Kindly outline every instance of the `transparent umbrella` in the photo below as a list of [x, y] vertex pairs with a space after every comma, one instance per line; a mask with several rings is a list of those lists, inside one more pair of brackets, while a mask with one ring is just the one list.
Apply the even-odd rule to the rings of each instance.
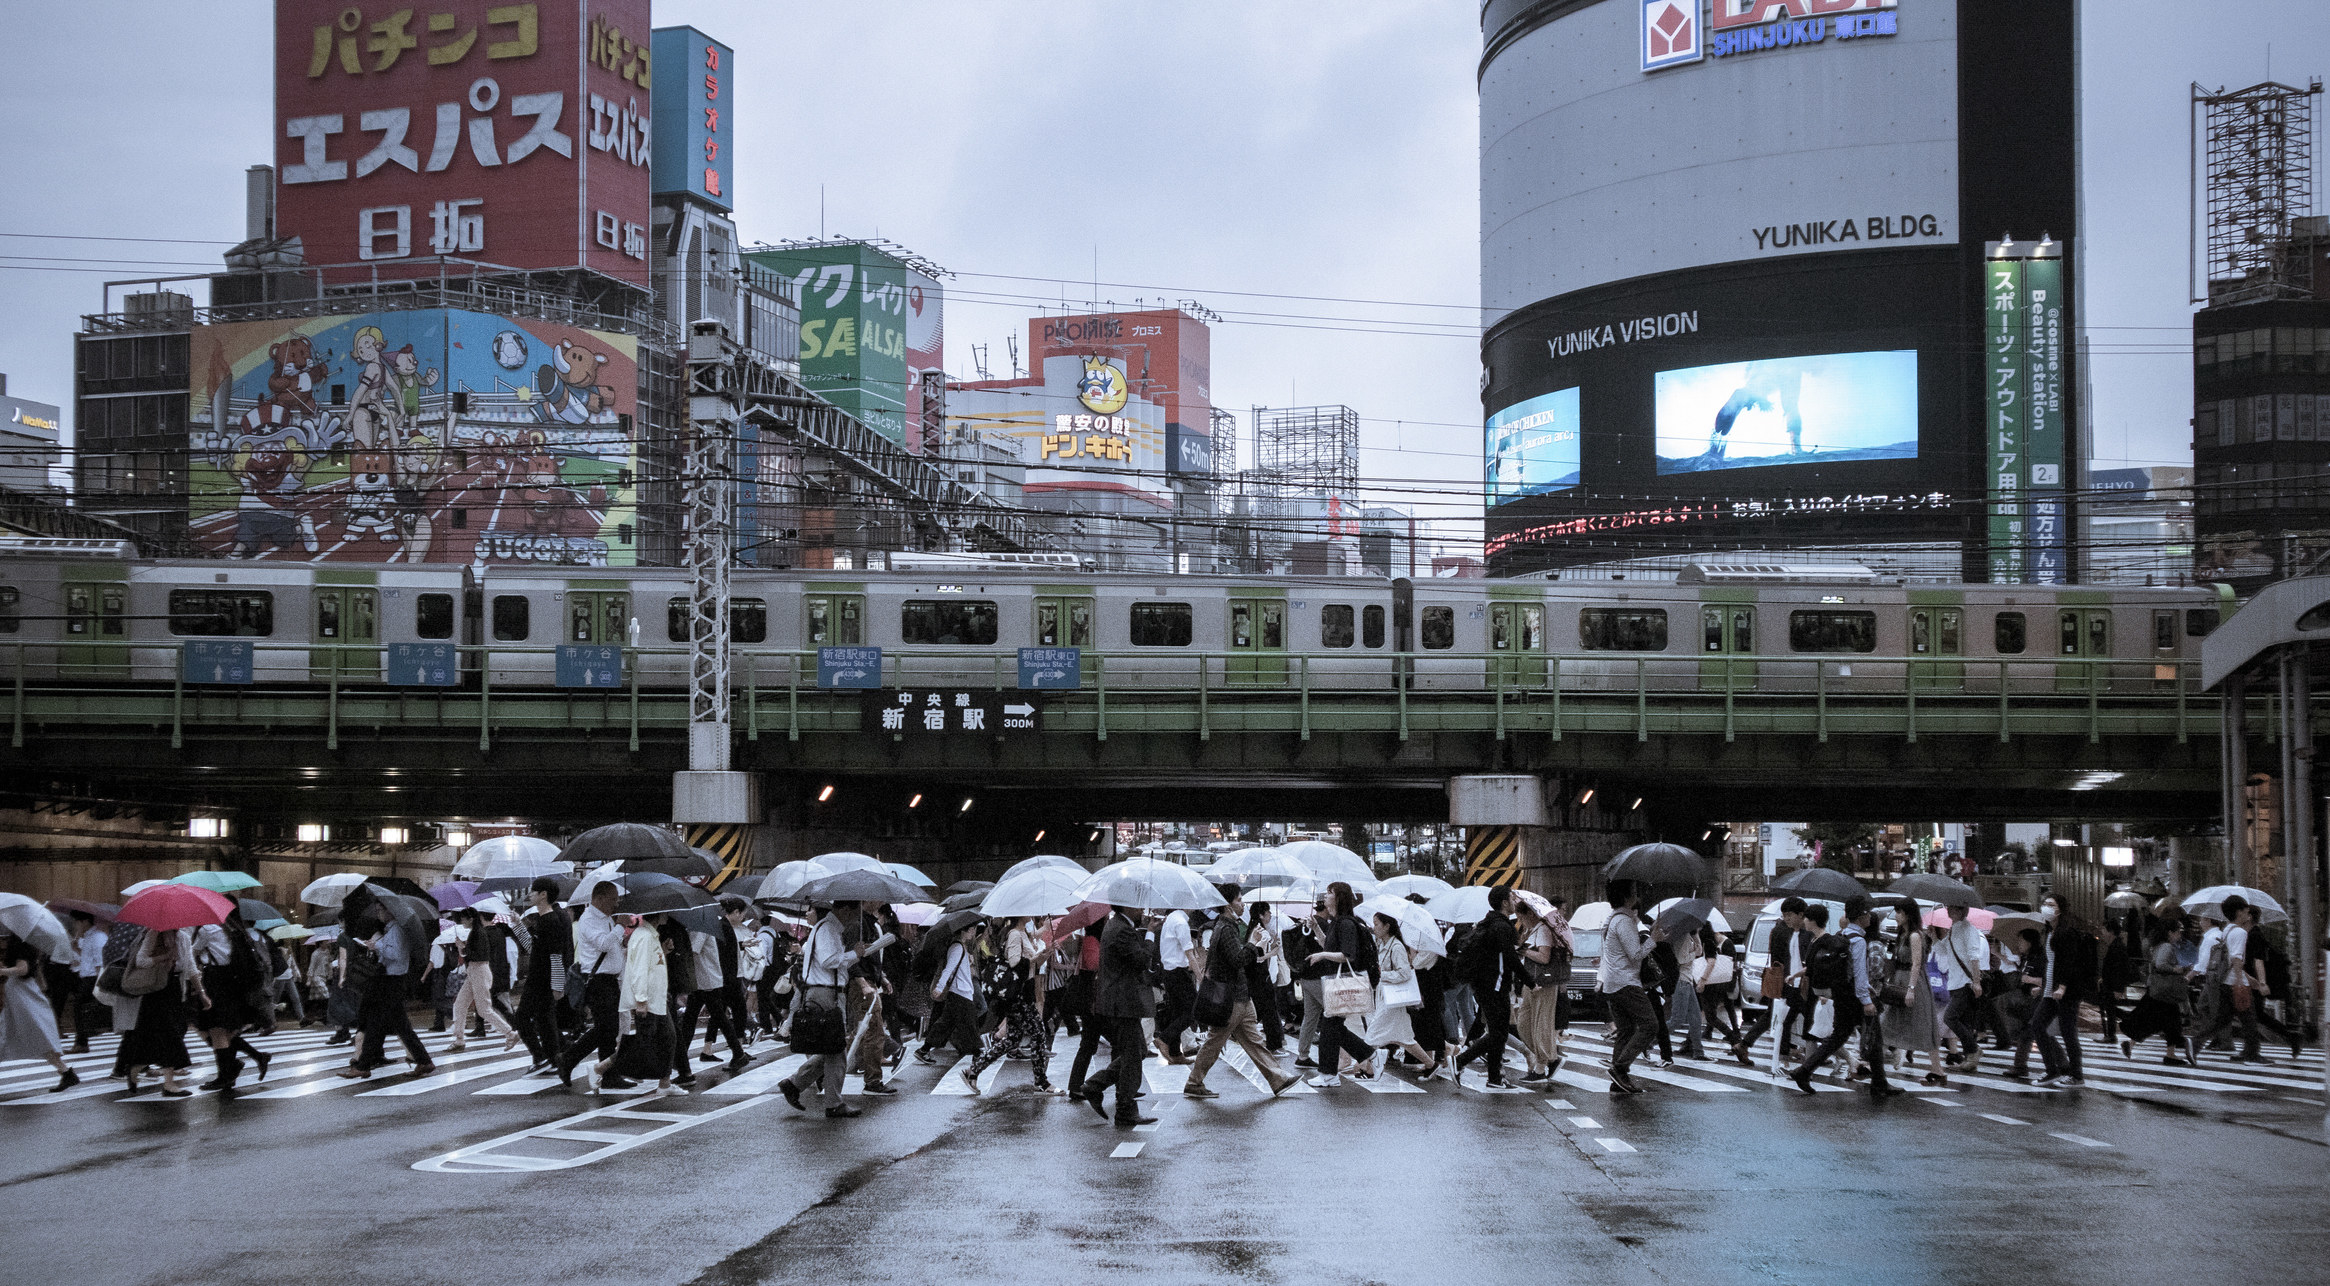
[[570, 873], [573, 867], [571, 862], [561, 860], [558, 846], [548, 840], [532, 836], [498, 836], [481, 841], [471, 846], [455, 864], [451, 874], [457, 879], [484, 880], [488, 878], [524, 876], [527, 880], [539, 875]]
[[1051, 916], [1064, 914], [1083, 900], [1079, 892], [1088, 877], [1080, 870], [1039, 869], [1002, 881], [985, 895], [978, 908], [982, 915], [988, 917]]
[[1310, 881], [1317, 877], [1309, 866], [1277, 849], [1257, 848], [1232, 853], [1212, 865], [1205, 874], [1209, 882], [1217, 884], [1235, 883], [1247, 888], [1291, 885]]
[[300, 893], [300, 902], [321, 907], [337, 907], [343, 904], [351, 891], [365, 883], [367, 877], [358, 873], [348, 872], [324, 876], [310, 882]]
[[810, 859], [829, 872], [836, 873], [852, 870], [867, 870], [888, 873], [889, 865], [876, 858], [862, 853], [850, 852], [835, 852], [816, 856]]
[[1359, 903], [1355, 912], [1363, 924], [1369, 923], [1373, 916], [1382, 914], [1400, 925], [1402, 941], [1412, 950], [1443, 956], [1447, 955], [1447, 944], [1433, 916], [1426, 907], [1398, 896], [1379, 894]]
[[76, 958], [69, 934], [56, 915], [32, 898], [12, 893], [0, 893], [0, 927], [56, 963], [69, 963]]
[[1490, 911], [1489, 890], [1486, 886], [1464, 886], [1432, 899], [1425, 908], [1434, 920], [1444, 923], [1457, 924], [1477, 923], [1485, 918]]
[[1080, 899], [1140, 910], [1207, 909], [1224, 905], [1224, 899], [1203, 877], [1180, 865], [1151, 858], [1134, 858], [1106, 867], [1090, 876], [1080, 889]]
[[1378, 895], [1405, 897], [1420, 895], [1428, 900], [1453, 890], [1455, 886], [1444, 880], [1427, 875], [1410, 873], [1394, 876], [1382, 881], [1375, 890]]
[[2181, 904], [2185, 910], [2220, 920], [2228, 920], [2222, 905], [2226, 899], [2238, 895], [2258, 911], [2258, 923], [2280, 923], [2290, 918], [2278, 901], [2262, 890], [2240, 885], [2221, 885], [2204, 888], [2186, 897]]
[[1303, 840], [1283, 846], [1276, 851], [1304, 866], [1323, 883], [1348, 882], [1362, 898], [1375, 891], [1378, 882], [1365, 860], [1351, 850], [1319, 840]]
[[1088, 873], [1082, 865], [1066, 857], [1057, 855], [1037, 855], [1017, 863], [1007, 870], [997, 883], [1005, 882], [1015, 876], [1037, 869], [1061, 869], [1075, 872], [1079, 877]]
[[816, 861], [801, 860], [782, 863], [765, 876], [759, 888], [752, 896], [759, 900], [792, 900], [802, 886], [816, 879], [835, 873]]

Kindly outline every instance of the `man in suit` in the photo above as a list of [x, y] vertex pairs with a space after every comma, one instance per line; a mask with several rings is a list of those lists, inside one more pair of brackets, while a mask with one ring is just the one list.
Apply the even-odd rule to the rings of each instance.
[[1155, 951], [1135, 910], [1113, 906], [1102, 933], [1099, 978], [1093, 1002], [1094, 1022], [1102, 1027], [1111, 1046], [1112, 1063], [1093, 1074], [1081, 1087], [1080, 1096], [1105, 1118], [1109, 1114], [1102, 1101], [1112, 1078], [1116, 1084], [1115, 1124], [1121, 1129], [1152, 1123], [1156, 1118], [1139, 1114], [1138, 1100], [1145, 1049], [1142, 1020], [1155, 1016], [1155, 999], [1146, 981]]
[[1503, 1086], [1503, 1065], [1512, 1022], [1512, 997], [1517, 987], [1521, 968], [1517, 933], [1510, 915], [1514, 897], [1511, 888], [1497, 887], [1489, 891], [1490, 910], [1473, 933], [1466, 947], [1463, 972], [1478, 1001], [1484, 1034], [1459, 1054], [1453, 1071], [1459, 1080], [1466, 1065], [1476, 1059], [1485, 1059], [1487, 1084]]

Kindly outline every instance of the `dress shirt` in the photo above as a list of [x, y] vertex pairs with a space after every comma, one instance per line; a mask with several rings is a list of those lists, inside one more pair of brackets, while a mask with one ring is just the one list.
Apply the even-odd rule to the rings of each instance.
[[1852, 982], [1855, 999], [1862, 1006], [1873, 1004], [1873, 994], [1867, 967], [1869, 941], [1866, 932], [1861, 926], [1855, 924], [1847, 926], [1845, 933], [1851, 961]]
[[[829, 912], [812, 931], [806, 947], [803, 968], [803, 983], [815, 987], [841, 988], [847, 985], [849, 971], [865, 953], [865, 949], [851, 950], [846, 947], [841, 925], [837, 917]], [[887, 935], [879, 941], [886, 943]]]
[[646, 1006], [649, 1012], [660, 1015], [668, 1013], [669, 979], [660, 932], [644, 927], [631, 935], [621, 971], [621, 983], [625, 1007]]
[[1165, 918], [1159, 941], [1160, 958], [1163, 968], [1169, 970], [1189, 969], [1192, 938], [1187, 913], [1175, 910]]
[[384, 929], [368, 944], [379, 957], [385, 974], [393, 976], [405, 976], [409, 971], [410, 964], [406, 946], [400, 931], [393, 925]]
[[586, 962], [585, 973], [593, 975], [620, 975], [624, 968], [624, 936], [621, 928], [611, 917], [594, 906], [586, 910], [576, 923], [575, 932], [578, 964]]
[[1654, 946], [1643, 933], [1633, 912], [1620, 909], [1614, 912], [1607, 923], [1602, 951], [1597, 968], [1597, 989], [1603, 993], [1612, 994], [1627, 987], [1641, 985], [1640, 971], [1642, 962]]
[[2248, 930], [2236, 925], [2225, 928], [2223, 935], [2228, 963], [2226, 982], [2227, 986], [2234, 985], [2238, 975], [2249, 973], [2247, 953]]
[[942, 990], [960, 997], [967, 1001], [975, 999], [974, 978], [967, 949], [959, 942], [950, 946], [945, 967], [941, 977]]
[[223, 925], [205, 924], [195, 929], [193, 937], [193, 947], [194, 957], [199, 967], [214, 967], [226, 965], [231, 960], [231, 946]]
[[2213, 926], [2203, 934], [2198, 944], [2195, 968], [2205, 975], [2211, 966], [2215, 948], [2226, 939], [2226, 926]]
[[1988, 939], [1969, 922], [1953, 922], [1939, 951], [1930, 953], [1941, 962], [1948, 989], [1954, 991], [1973, 984], [1989, 966]]
[[110, 937], [103, 929], [93, 927], [82, 935], [77, 946], [76, 972], [80, 977], [95, 978], [102, 973], [104, 952]]

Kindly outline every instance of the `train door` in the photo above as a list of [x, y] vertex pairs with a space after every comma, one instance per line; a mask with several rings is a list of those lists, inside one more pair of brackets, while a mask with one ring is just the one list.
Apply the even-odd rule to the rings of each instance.
[[64, 614], [59, 651], [60, 676], [68, 678], [102, 678], [127, 676], [129, 669], [127, 618], [127, 581], [118, 579], [73, 579], [73, 573], [85, 569], [72, 569], [62, 584]]
[[1493, 687], [1543, 687], [1547, 681], [1547, 666], [1545, 658], [1545, 610], [1542, 602], [1493, 602], [1489, 609], [1491, 659], [1488, 678]]
[[562, 637], [563, 643], [630, 646], [630, 596], [627, 591], [599, 589], [576, 589], [571, 587], [564, 593], [564, 623]]
[[1919, 603], [1913, 601], [1908, 613], [1908, 637], [1912, 686], [1922, 690], [1961, 690], [1965, 683], [1964, 645], [1964, 611], [1961, 604]]
[[1228, 601], [1228, 647], [1230, 655], [1225, 668], [1228, 683], [1252, 686], [1271, 686], [1283, 684], [1287, 674], [1285, 654], [1286, 606], [1285, 599], [1233, 596]]
[[2067, 691], [2087, 691], [2092, 683], [2098, 690], [2107, 690], [2110, 685], [2110, 666], [2101, 663], [2112, 656], [2111, 613], [2107, 608], [2062, 606], [2056, 611], [2056, 653], [2060, 661], [2094, 660], [2100, 664], [2061, 664], [2057, 666], [2057, 689]]
[[380, 674], [379, 592], [374, 585], [315, 584], [311, 592], [311, 676], [321, 682], [335, 676], [342, 680], [376, 681]]
[[812, 592], [804, 596], [801, 647], [809, 649], [832, 646], [856, 646], [865, 643], [865, 597], [860, 593]]
[[1756, 605], [1751, 602], [1702, 601], [1700, 616], [1700, 685], [1703, 690], [1749, 691], [1757, 685], [1758, 665], [1752, 658], [1756, 650]]
[[[1034, 645], [1041, 647], [1073, 647], [1090, 651], [1094, 645], [1093, 630], [1096, 611], [1094, 599], [1088, 590], [1076, 591], [1064, 590], [1059, 587], [1039, 587], [1034, 603]], [[1082, 661], [1083, 681], [1093, 683], [1096, 659], [1087, 655]]]

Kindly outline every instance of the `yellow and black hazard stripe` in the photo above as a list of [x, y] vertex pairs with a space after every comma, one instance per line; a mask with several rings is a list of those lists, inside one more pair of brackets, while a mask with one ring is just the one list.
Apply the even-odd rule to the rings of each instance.
[[1517, 887], [1521, 879], [1520, 848], [1520, 828], [1516, 826], [1467, 827], [1464, 884], [1494, 887]]
[[685, 827], [688, 844], [712, 853], [723, 860], [722, 870], [706, 885], [709, 890], [718, 890], [728, 881], [750, 868], [751, 826], [743, 824], [691, 824]]

